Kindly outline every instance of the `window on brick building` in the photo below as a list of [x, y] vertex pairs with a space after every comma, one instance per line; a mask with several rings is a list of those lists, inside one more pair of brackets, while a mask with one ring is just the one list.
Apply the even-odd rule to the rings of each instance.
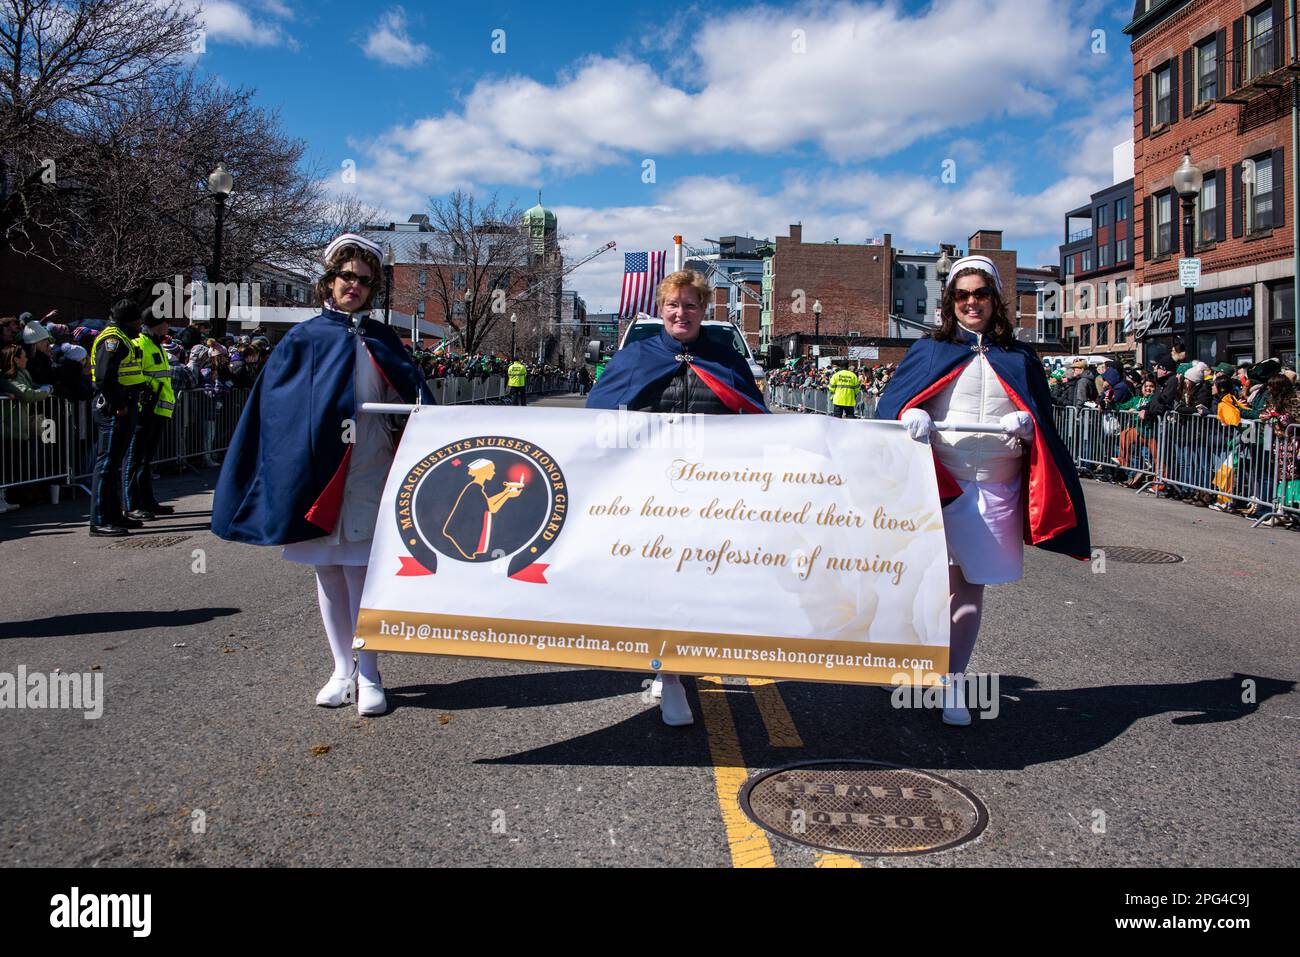
[[1095, 211], [1095, 227], [1100, 228], [1109, 225], [1108, 218], [1109, 206], [1100, 206]]
[[1092, 330], [1092, 324], [1088, 323], [1084, 323], [1078, 327], [1079, 333], [1079, 342], [1080, 346], [1091, 346]]
[[1110, 259], [1111, 247], [1109, 243], [1102, 243], [1098, 248], [1098, 267], [1103, 268], [1110, 265]]
[[1127, 281], [1123, 279], [1119, 279], [1115, 281], [1115, 301], [1121, 304], [1128, 293], [1127, 288]]
[[1173, 96], [1171, 77], [1171, 64], [1167, 64], [1155, 70], [1153, 76], [1154, 98], [1154, 125], [1159, 126], [1171, 123]]
[[1103, 307], [1109, 305], [1109, 295], [1110, 285], [1106, 282], [1100, 282], [1097, 287], [1097, 305]]
[[1100, 322], [1096, 324], [1097, 338], [1096, 344], [1100, 346], [1109, 344], [1109, 324], [1106, 322]]
[[453, 289], [458, 291], [466, 288], [466, 276], [464, 272], [458, 271], [453, 273]]
[[1092, 250], [1085, 250], [1080, 253], [1080, 272], [1085, 272], [1089, 271], [1093, 268], [1092, 263]]
[[904, 311], [904, 298], [894, 298], [894, 310], [896, 314], [902, 314]]
[[1217, 180], [1212, 174], [1204, 179], [1195, 211], [1196, 220], [1195, 233], [1199, 245], [1214, 243], [1218, 238], [1217, 233], [1218, 211]]
[[1126, 238], [1116, 239], [1115, 247], [1116, 251], [1115, 258], [1116, 263], [1121, 263], [1129, 260], [1128, 239]]
[[419, 289], [423, 290], [426, 286], [427, 278], [426, 270], [422, 269], [418, 271], [417, 281]]
[[1270, 3], [1247, 15], [1246, 20], [1247, 43], [1246, 78], [1250, 80], [1271, 72], [1276, 66], [1274, 60], [1273, 11]]
[[1124, 320], [1114, 320], [1114, 343], [1121, 344], [1126, 342], [1126, 334], [1124, 328]]
[[1090, 285], [1086, 284], [1082, 284], [1077, 287], [1078, 297], [1078, 310], [1081, 312], [1086, 312], [1090, 310], [1092, 306], [1092, 290]]
[[1065, 256], [1065, 266], [1064, 273], [1068, 276], [1074, 274], [1074, 255]]
[[1219, 94], [1217, 86], [1218, 66], [1217, 37], [1212, 35], [1195, 48], [1196, 77], [1195, 84], [1195, 104], [1199, 105], [1216, 100]]
[[1173, 234], [1172, 212], [1173, 204], [1173, 191], [1167, 191], [1154, 197], [1156, 226], [1155, 237], [1155, 253], [1157, 257], [1169, 255], [1172, 250]]
[[1273, 171], [1272, 154], [1268, 153], [1253, 159], [1253, 177], [1245, 177], [1246, 211], [1246, 232], [1260, 232], [1272, 229], [1273, 213]]
[[924, 315], [926, 312], [926, 298], [918, 298], [916, 301], [916, 311], [920, 314]]
[[1122, 197], [1115, 202], [1115, 221], [1118, 222], [1128, 220], [1128, 201], [1126, 197]]

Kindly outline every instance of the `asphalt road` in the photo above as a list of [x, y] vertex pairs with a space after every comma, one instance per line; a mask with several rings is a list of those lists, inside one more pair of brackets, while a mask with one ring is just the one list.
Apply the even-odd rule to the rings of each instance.
[[[990, 590], [974, 667], [1000, 675], [1000, 714], [964, 729], [945, 728], [933, 711], [896, 711], [886, 689], [784, 682], [766, 688], [740, 680], [687, 682], [698, 719], [693, 728], [667, 728], [642, 694], [643, 675], [415, 655], [386, 655], [382, 668], [393, 710], [375, 720], [312, 705], [331, 668], [309, 568], [282, 561], [278, 550], [223, 543], [206, 531], [214, 470], [159, 483], [178, 513], [121, 542], [88, 539], [86, 500], [28, 508], [0, 517], [0, 542], [8, 584], [0, 640], [1, 673], [98, 670], [104, 680], [104, 716], [92, 721], [73, 711], [0, 709], [0, 865], [606, 865], [939, 867], [977, 865], [1292, 865], [1297, 844], [1297, 591], [1300, 533], [1252, 528], [1240, 519], [1085, 482], [1095, 544], [1160, 548], [1185, 557], [1180, 564], [1089, 564], [1029, 549], [1023, 582]], [[830, 855], [760, 832], [734, 812], [735, 789], [753, 771], [828, 757], [880, 760], [933, 771], [969, 788], [989, 809], [990, 824], [977, 841], [937, 854], [881, 860]], [[1242, 702], [1247, 678], [1256, 698]]]

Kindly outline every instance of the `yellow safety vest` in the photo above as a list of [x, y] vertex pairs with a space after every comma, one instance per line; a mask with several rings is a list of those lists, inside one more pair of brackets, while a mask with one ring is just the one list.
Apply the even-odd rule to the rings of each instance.
[[117, 325], [108, 325], [95, 339], [91, 346], [92, 366], [92, 383], [97, 384], [97, 375], [95, 365], [95, 359], [97, 355], [97, 347], [101, 339], [108, 337], [119, 339], [127, 350], [117, 367], [117, 379], [120, 385], [127, 387], [139, 386], [147, 381], [142, 369], [139, 354], [131, 338]]
[[519, 362], [513, 362], [508, 368], [508, 384], [510, 388], [518, 387], [522, 387], [526, 385], [527, 370], [525, 365]]
[[153, 409], [154, 413], [162, 417], [172, 418], [175, 406], [175, 396], [172, 380], [172, 371], [165, 353], [147, 334], [142, 333], [134, 342], [140, 353], [142, 370], [150, 389], [158, 395], [158, 399]]
[[857, 375], [848, 369], [841, 369], [832, 375], [829, 381], [829, 387], [832, 392], [832, 401], [835, 406], [855, 406], [857, 393], [860, 388], [860, 382]]

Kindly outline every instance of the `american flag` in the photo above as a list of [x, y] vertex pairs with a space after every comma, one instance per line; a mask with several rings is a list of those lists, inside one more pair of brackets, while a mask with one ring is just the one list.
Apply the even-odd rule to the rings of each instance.
[[641, 313], [653, 316], [657, 314], [655, 307], [655, 289], [663, 278], [667, 251], [624, 253], [625, 264], [620, 305], [618, 314], [619, 318], [632, 318]]

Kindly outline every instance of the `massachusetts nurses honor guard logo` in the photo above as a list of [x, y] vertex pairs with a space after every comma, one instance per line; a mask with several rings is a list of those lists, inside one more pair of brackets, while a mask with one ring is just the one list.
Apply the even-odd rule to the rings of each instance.
[[403, 557], [398, 575], [429, 575], [437, 572], [439, 555], [454, 561], [477, 565], [508, 561], [507, 575], [519, 580], [546, 584], [544, 573], [548, 566], [537, 561], [560, 534], [567, 512], [568, 491], [563, 473], [555, 459], [539, 447], [521, 439], [502, 436], [480, 436], [453, 442], [425, 456], [405, 475], [396, 499], [396, 521], [409, 557]]

